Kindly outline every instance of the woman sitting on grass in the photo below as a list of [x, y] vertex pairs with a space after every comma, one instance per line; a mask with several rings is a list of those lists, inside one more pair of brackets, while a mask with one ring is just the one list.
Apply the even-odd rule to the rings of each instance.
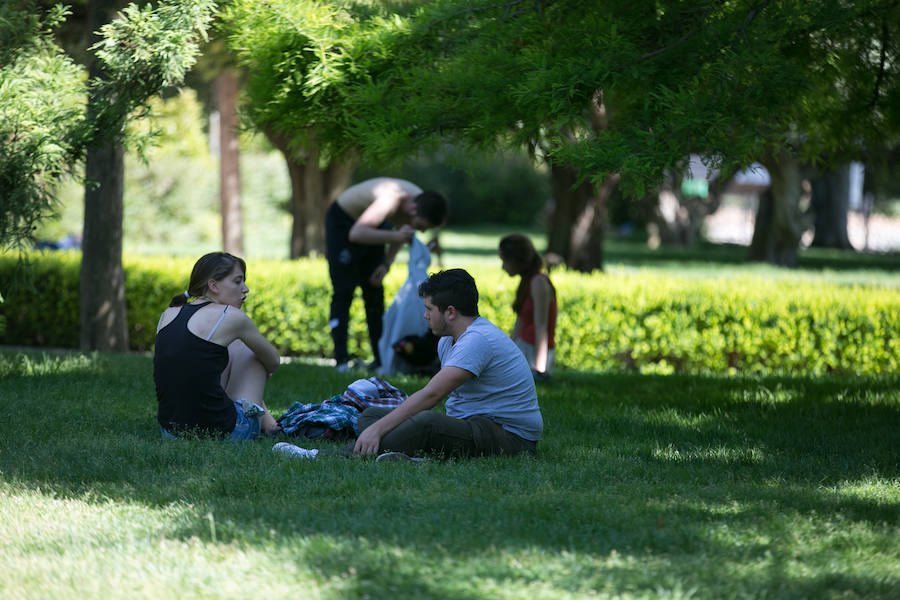
[[544, 264], [529, 238], [521, 234], [510, 234], [501, 239], [499, 246], [499, 253], [504, 271], [511, 276], [520, 276], [520, 281], [513, 304], [513, 309], [517, 315], [514, 327], [510, 336], [526, 357], [537, 379], [548, 379], [554, 365], [555, 331], [557, 312], [557, 304], [555, 290], [547, 274], [543, 273]]
[[186, 434], [220, 437], [236, 441], [257, 438], [261, 429], [266, 435], [279, 431], [279, 427], [263, 403], [263, 394], [267, 378], [278, 368], [280, 361], [277, 349], [263, 337], [249, 317], [240, 308], [249, 292], [245, 282], [246, 266], [244, 260], [223, 252], [214, 252], [202, 256], [193, 267], [188, 290], [174, 297], [161, 316], [157, 330], [154, 359], [154, 379], [158, 402], [158, 419], [164, 439]]

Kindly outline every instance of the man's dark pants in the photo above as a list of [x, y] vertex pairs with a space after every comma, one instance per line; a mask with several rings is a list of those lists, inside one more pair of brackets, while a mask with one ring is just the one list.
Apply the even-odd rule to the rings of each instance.
[[383, 285], [374, 286], [369, 283], [369, 277], [384, 260], [384, 244], [370, 245], [356, 244], [349, 241], [349, 232], [355, 221], [334, 201], [327, 212], [325, 222], [326, 254], [333, 291], [330, 308], [329, 324], [334, 347], [334, 357], [339, 364], [349, 360], [348, 348], [348, 325], [350, 308], [356, 288], [361, 287], [370, 342], [376, 364], [381, 364], [378, 345], [383, 329], [384, 298]]
[[[434, 410], [425, 410], [408, 419], [381, 438], [380, 450], [402, 452], [411, 456], [423, 453], [447, 458], [477, 456], [527, 454], [536, 455], [536, 442], [527, 440], [507, 431], [493, 421], [483, 416], [476, 416], [465, 419], [453, 418]], [[358, 418], [358, 428], [360, 433], [376, 421], [390, 412], [391, 408], [371, 407], [364, 410]]]

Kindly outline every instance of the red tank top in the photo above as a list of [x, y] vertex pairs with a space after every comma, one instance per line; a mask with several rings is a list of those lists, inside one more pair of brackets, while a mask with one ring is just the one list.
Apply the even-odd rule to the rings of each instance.
[[[529, 293], [518, 314], [521, 327], [519, 334], [522, 340], [530, 344], [535, 345], [535, 339], [534, 302], [529, 289]], [[548, 276], [542, 272], [534, 276], [537, 277], [544, 277], [550, 283], [552, 295], [548, 309], [548, 348], [555, 348], [555, 329], [557, 317], [557, 302], [555, 290]]]

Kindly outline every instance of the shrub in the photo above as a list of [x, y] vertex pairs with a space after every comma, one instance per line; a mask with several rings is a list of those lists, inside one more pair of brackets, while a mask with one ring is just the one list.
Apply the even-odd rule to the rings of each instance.
[[[900, 291], [886, 288], [773, 281], [749, 276], [724, 279], [680, 278], [647, 273], [587, 275], [556, 270], [552, 277], [558, 291], [557, 364], [564, 368], [652, 373], [823, 373], [890, 374], [900, 368]], [[327, 325], [331, 290], [325, 260], [317, 258], [294, 261], [251, 261], [248, 267], [248, 286], [252, 289], [245, 307], [263, 333], [285, 355], [330, 356], [332, 349]], [[0, 313], [7, 321], [6, 331], [0, 335], [0, 343], [75, 348], [78, 344], [78, 283], [80, 254], [74, 253], [32, 253], [26, 271], [31, 285], [8, 286], [16, 271], [16, 258], [0, 256], [0, 286], [5, 296]], [[193, 259], [126, 257], [125, 267], [131, 348], [144, 351], [152, 349], [157, 319], [173, 295], [185, 289]], [[508, 331], [514, 320], [510, 307], [516, 282], [494, 266], [476, 266], [469, 268], [479, 283], [481, 314]], [[357, 298], [351, 310], [350, 352], [366, 356], [369, 350], [361, 300]], [[397, 264], [385, 281], [388, 301], [404, 281], [407, 270]]]

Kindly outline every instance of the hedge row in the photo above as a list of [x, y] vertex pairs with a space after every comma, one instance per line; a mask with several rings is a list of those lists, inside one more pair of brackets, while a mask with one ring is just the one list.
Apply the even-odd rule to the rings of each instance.
[[[553, 278], [559, 294], [560, 313], [557, 331], [557, 364], [562, 367], [591, 370], [633, 370], [649, 373], [822, 373], [893, 374], [900, 368], [900, 290], [765, 280], [757, 277], [718, 279], [677, 278], [652, 274], [587, 275], [555, 271]], [[248, 265], [248, 285], [252, 289], [245, 308], [265, 335], [285, 355], [331, 356], [331, 343], [327, 325], [330, 290], [326, 263], [321, 258], [295, 261], [255, 261]], [[78, 287], [80, 254], [74, 253], [32, 254], [24, 272], [30, 285], [12, 283], [17, 274], [15, 257], [0, 257], [0, 286], [5, 302], [0, 305], [0, 314], [6, 317], [6, 331], [0, 334], [1, 344], [76, 348], [78, 344]], [[157, 318], [172, 296], [185, 288], [193, 260], [126, 257], [125, 266], [131, 348], [138, 350], [152, 350]], [[493, 266], [476, 266], [470, 270], [479, 283], [481, 313], [506, 330], [512, 326], [511, 302], [516, 281]], [[367, 357], [368, 344], [360, 298], [355, 299], [351, 315], [350, 352]], [[386, 282], [388, 301], [406, 278], [403, 265], [395, 265]]]

